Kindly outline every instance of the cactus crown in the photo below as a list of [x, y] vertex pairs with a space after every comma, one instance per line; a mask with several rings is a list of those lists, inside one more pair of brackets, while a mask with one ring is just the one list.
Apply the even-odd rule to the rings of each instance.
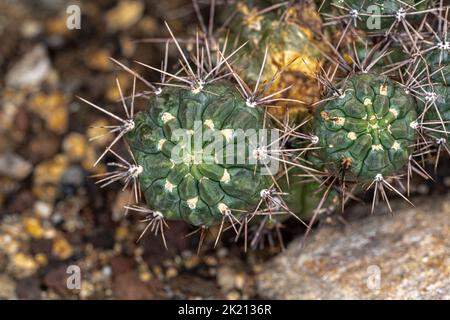
[[[171, 219], [182, 219], [196, 226], [206, 226], [217, 225], [227, 213], [254, 210], [260, 199], [260, 191], [270, 188], [271, 182], [270, 177], [261, 174], [261, 165], [256, 158], [258, 146], [249, 144], [253, 140], [258, 143], [257, 130], [264, 128], [264, 109], [249, 107], [239, 92], [226, 81], [219, 81], [205, 86], [201, 92], [195, 92], [182, 88], [164, 88], [160, 94], [150, 99], [148, 110], [137, 115], [135, 129], [127, 134], [127, 138], [136, 160], [143, 170], [140, 176], [140, 183], [148, 205], [152, 209], [161, 212], [164, 217]], [[254, 130], [254, 136], [247, 136], [238, 142], [237, 130], [245, 131], [250, 129]], [[235, 154], [243, 150], [246, 154]]]
[[417, 117], [416, 104], [412, 96], [406, 94], [404, 89], [386, 77], [370, 73], [357, 73], [344, 80], [340, 87], [341, 94], [324, 103], [317, 109], [315, 119], [316, 123], [315, 133], [319, 139], [320, 154], [325, 166], [337, 174], [346, 171], [348, 180], [355, 180], [365, 182], [371, 182], [378, 174], [389, 176], [395, 173], [405, 165], [408, 160], [409, 152], [408, 147], [414, 143], [416, 136], [416, 132], [412, 125]]

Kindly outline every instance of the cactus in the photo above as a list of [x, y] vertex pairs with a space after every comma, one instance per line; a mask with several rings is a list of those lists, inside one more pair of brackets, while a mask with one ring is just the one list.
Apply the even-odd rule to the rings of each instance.
[[[241, 52], [235, 66], [236, 71], [248, 84], [255, 84], [260, 77], [261, 82], [267, 83], [272, 82], [271, 89], [273, 93], [293, 85], [291, 90], [285, 91], [284, 98], [293, 99], [309, 104], [313, 103], [319, 99], [319, 94], [315, 81], [311, 76], [318, 72], [324, 59], [320, 51], [325, 51], [325, 47], [321, 44], [319, 35], [322, 27], [320, 18], [313, 3], [309, 0], [287, 7], [285, 3], [271, 5], [268, 3], [264, 5], [251, 1], [239, 1], [233, 6], [237, 13], [235, 18], [230, 22], [230, 30], [219, 36], [219, 42], [224, 42], [226, 38], [230, 44], [238, 41], [240, 43], [247, 43]], [[290, 115], [294, 117], [307, 109], [303, 106], [291, 103], [289, 107]], [[268, 110], [282, 119], [284, 113], [284, 108], [272, 108]], [[282, 70], [282, 74], [276, 79], [272, 79], [274, 74]], [[262, 75], [259, 74], [260, 67], [264, 62], [265, 66]]]
[[[225, 214], [232, 212], [242, 212], [253, 211], [259, 202], [261, 191], [270, 187], [271, 183], [270, 176], [260, 174], [260, 165], [251, 165], [249, 157], [244, 164], [222, 164], [218, 158], [218, 152], [230, 147], [236, 150], [239, 142], [234, 135], [237, 130], [264, 129], [264, 110], [256, 108], [250, 108], [237, 90], [227, 82], [224, 81], [205, 86], [202, 91], [197, 93], [184, 88], [164, 88], [160, 94], [150, 99], [148, 110], [137, 115], [135, 121], [135, 128], [127, 134], [127, 139], [137, 162], [144, 169], [140, 175], [140, 182], [149, 208], [159, 212], [167, 219], [182, 219], [195, 226], [210, 226], [219, 224]], [[224, 145], [215, 150], [213, 145], [205, 143], [195, 150], [191, 150], [195, 139], [206, 140], [201, 134], [200, 130], [223, 135]], [[177, 129], [186, 132], [186, 136], [193, 138], [175, 142], [173, 135]], [[178, 146], [182, 152], [179, 163], [174, 162], [174, 150]], [[249, 150], [253, 147], [245, 140], [245, 149]]]
[[338, 85], [342, 94], [324, 103], [317, 109], [315, 117], [315, 134], [319, 138], [320, 156], [325, 166], [332, 172], [340, 174], [345, 171], [347, 179], [351, 181], [371, 182], [377, 175], [388, 176], [395, 174], [407, 163], [410, 153], [409, 146], [415, 142], [416, 132], [411, 126], [417, 117], [415, 100], [402, 89], [387, 77], [369, 73], [356, 73]]

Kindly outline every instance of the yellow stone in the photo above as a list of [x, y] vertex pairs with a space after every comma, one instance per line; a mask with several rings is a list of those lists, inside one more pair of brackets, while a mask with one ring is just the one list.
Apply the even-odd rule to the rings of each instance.
[[117, 5], [106, 13], [106, 20], [109, 30], [123, 30], [127, 29], [132, 26], [139, 21], [142, 16], [144, 9], [144, 4], [140, 1], [120, 1]]
[[35, 167], [34, 176], [34, 184], [41, 185], [49, 183], [51, 184], [55, 184], [59, 183], [61, 176], [67, 167], [68, 163], [67, 157], [63, 154], [59, 154], [49, 160], [42, 162]]
[[73, 162], [79, 161], [85, 157], [87, 150], [87, 141], [85, 136], [79, 133], [73, 132], [66, 136], [63, 142], [63, 148], [65, 153], [70, 161], [75, 161]]
[[33, 274], [39, 267], [35, 260], [34, 260], [32, 256], [20, 252], [16, 254], [10, 259], [14, 268], [14, 271], [23, 276], [25, 276]]
[[241, 297], [240, 293], [235, 290], [234, 290], [230, 292], [226, 295], [226, 299], [229, 300], [239, 300]]
[[178, 272], [176, 268], [172, 267], [171, 267], [166, 270], [166, 278], [169, 279], [176, 277], [178, 274]]
[[57, 236], [53, 241], [52, 250], [52, 254], [57, 257], [63, 260], [67, 259], [73, 255], [73, 249], [69, 242], [63, 237], [61, 236]]
[[31, 99], [30, 104], [31, 110], [35, 113], [46, 122], [47, 128], [52, 131], [58, 133], [63, 133], [67, 130], [68, 124], [68, 104], [66, 99], [64, 95], [60, 92], [54, 92], [49, 94], [44, 94], [40, 93], [36, 95]]
[[85, 56], [85, 62], [88, 67], [95, 70], [100, 71], [107, 71], [111, 70], [112, 66], [113, 65], [111, 60], [109, 59], [111, 55], [109, 51], [106, 49], [98, 49]]
[[34, 238], [39, 239], [43, 238], [44, 231], [39, 220], [36, 218], [32, 217], [28, 217], [23, 219], [23, 222], [26, 232]]
[[41, 267], [46, 266], [48, 263], [48, 259], [46, 255], [41, 253], [39, 253], [35, 255], [35, 260], [38, 264]]

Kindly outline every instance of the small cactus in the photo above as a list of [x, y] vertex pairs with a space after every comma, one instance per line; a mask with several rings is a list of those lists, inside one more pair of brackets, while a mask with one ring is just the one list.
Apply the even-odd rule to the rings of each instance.
[[[264, 129], [264, 109], [249, 107], [238, 91], [228, 83], [223, 81], [208, 85], [199, 92], [181, 88], [164, 88], [158, 96], [151, 96], [147, 111], [137, 114], [135, 121], [135, 128], [127, 134], [127, 140], [134, 154], [136, 161], [143, 169], [140, 175], [140, 184], [149, 208], [160, 212], [165, 218], [184, 220], [195, 226], [211, 226], [219, 224], [225, 215], [234, 212], [239, 218], [240, 212], [254, 211], [260, 199], [260, 191], [270, 187], [272, 182], [269, 176], [261, 174], [260, 164], [252, 166], [250, 157], [245, 157], [245, 163], [235, 163], [234, 157], [229, 165], [225, 164], [218, 153], [227, 150], [238, 150], [237, 144], [243, 141], [237, 141], [236, 130]], [[193, 147], [197, 140], [203, 141], [202, 131], [223, 136], [224, 145], [216, 146], [205, 142], [197, 148]], [[252, 147], [245, 139], [245, 150], [257, 153], [257, 146]], [[185, 133], [180, 141], [173, 140], [177, 133], [181, 134]], [[174, 153], [178, 147], [180, 155]], [[173, 160], [178, 156], [180, 161]]]
[[345, 171], [346, 177], [349, 181], [371, 182], [378, 174], [389, 176], [394, 174], [404, 167], [411, 152], [409, 148], [415, 142], [416, 132], [412, 125], [417, 117], [416, 103], [413, 97], [405, 93], [404, 89], [386, 77], [370, 73], [357, 73], [344, 80], [338, 87], [341, 93], [322, 104], [316, 111], [315, 120], [315, 133], [319, 140], [319, 153], [324, 165], [332, 172], [338, 175]]

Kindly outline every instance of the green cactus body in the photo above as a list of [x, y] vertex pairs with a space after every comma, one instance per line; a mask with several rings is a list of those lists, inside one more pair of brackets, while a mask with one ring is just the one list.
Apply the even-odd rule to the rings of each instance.
[[[391, 27], [396, 20], [396, 14], [400, 12], [406, 13], [409, 22], [419, 20], [423, 15], [413, 14], [407, 15], [410, 13], [421, 11], [427, 9], [430, 3], [430, 0], [404, 0], [400, 1], [396, 0], [369, 0], [365, 1], [357, 0], [332, 0], [335, 5], [339, 7], [345, 8], [346, 11], [351, 10], [355, 10], [354, 12], [358, 14], [357, 28], [368, 31], [376, 31], [385, 30]], [[369, 24], [376, 23], [374, 15], [380, 14], [380, 28], [375, 29], [369, 26]], [[373, 19], [369, 21], [372, 17]]]
[[319, 157], [327, 169], [336, 174], [341, 174], [344, 169], [347, 181], [370, 182], [379, 174], [386, 176], [397, 174], [409, 159], [409, 146], [415, 142], [416, 132], [413, 125], [417, 117], [416, 104], [415, 99], [409, 95], [397, 84], [387, 77], [371, 73], [357, 73], [344, 80], [340, 87], [342, 91], [341, 95], [324, 103], [317, 109], [315, 117], [315, 133], [319, 139]]
[[[450, 74], [449, 65], [445, 65], [443, 69], [432, 77], [433, 82], [432, 91], [429, 93], [434, 96], [428, 96], [424, 99], [433, 99], [434, 103], [428, 102], [427, 110], [424, 115], [425, 127], [432, 129], [428, 130], [428, 134], [437, 139], [445, 138], [447, 142], [450, 142], [450, 136], [444, 132], [450, 132], [450, 78]], [[419, 109], [422, 113], [425, 109], [425, 102], [419, 101]], [[437, 66], [433, 66], [431, 70], [439, 68]]]
[[[307, 178], [303, 177], [304, 173], [300, 168], [292, 168], [289, 173], [289, 183], [285, 176], [279, 183], [282, 190], [286, 190], [287, 195], [282, 198], [291, 211], [300, 218], [304, 220], [308, 220], [312, 218], [314, 211], [319, 205], [323, 195], [324, 191], [320, 192], [320, 183], [316, 182], [307, 182]], [[321, 208], [326, 208], [331, 206], [337, 202], [337, 195], [334, 191], [330, 193]]]
[[[264, 113], [263, 109], [249, 107], [234, 86], [225, 82], [218, 82], [205, 86], [201, 92], [196, 93], [191, 90], [180, 88], [164, 88], [160, 94], [150, 100], [148, 110], [137, 115], [135, 121], [135, 128], [126, 136], [137, 163], [142, 169], [139, 179], [147, 204], [150, 209], [160, 212], [167, 219], [182, 219], [193, 225], [213, 226], [219, 224], [229, 209], [238, 217], [240, 212], [253, 210], [260, 200], [260, 191], [269, 188], [272, 182], [270, 176], [260, 174], [260, 165], [246, 163], [236, 164], [217, 160], [218, 150], [223, 150], [225, 158], [230, 156], [228, 147], [234, 148], [237, 141], [233, 133], [239, 129], [264, 129]], [[190, 142], [185, 139], [175, 139], [174, 135], [182, 133], [183, 137], [193, 136], [201, 133], [209, 132], [223, 136], [223, 145], [213, 150], [212, 143], [202, 142], [201, 146], [192, 153], [186, 151], [188, 146], [194, 143], [195, 138]], [[174, 162], [174, 151], [179, 160]], [[247, 148], [250, 140], [245, 140]]]

